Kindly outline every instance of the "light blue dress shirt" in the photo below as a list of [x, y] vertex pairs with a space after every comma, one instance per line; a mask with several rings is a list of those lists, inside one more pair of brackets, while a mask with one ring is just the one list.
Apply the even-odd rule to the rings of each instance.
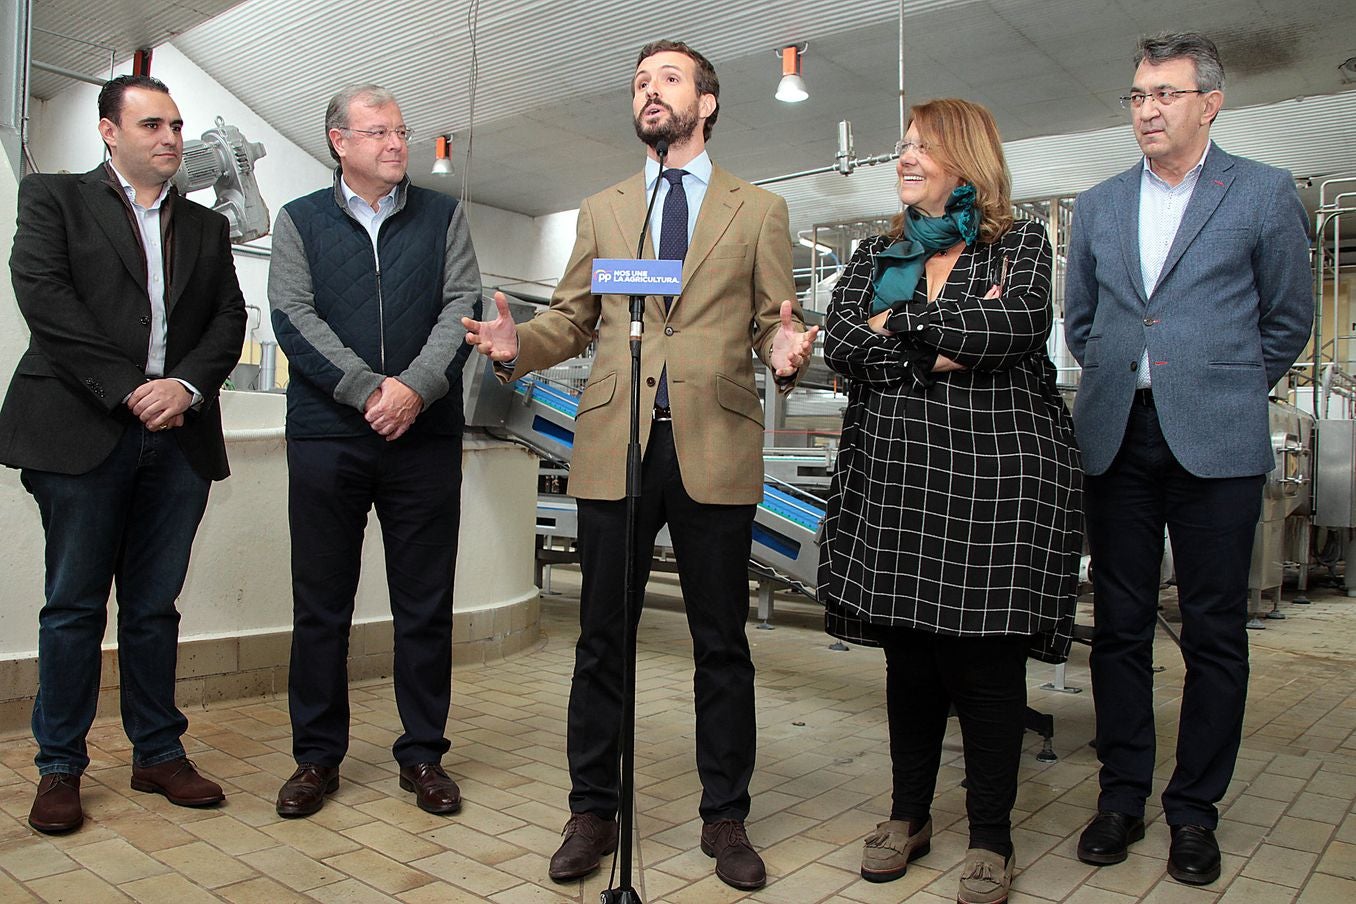
[[[1176, 186], [1170, 185], [1152, 171], [1148, 158], [1144, 159], [1141, 179], [1139, 217], [1139, 246], [1141, 262], [1141, 274], [1147, 297], [1152, 297], [1173, 241], [1202, 170], [1209, 148], [1209, 143], [1198, 162]], [[1150, 364], [1146, 345], [1136, 376], [1136, 388], [1143, 389], [1151, 387]]]
[[[687, 172], [682, 181], [688, 205], [687, 237], [690, 245], [696, 221], [712, 175], [713, 166], [707, 151], [703, 152], [680, 168]], [[653, 251], [657, 257], [661, 232], [664, 203], [670, 187], [668, 180], [664, 178], [661, 182], [650, 221], [650, 235]], [[657, 161], [647, 156], [645, 166], [646, 204], [659, 176], [659, 165]]]
[[349, 210], [368, 233], [372, 243], [377, 272], [381, 272], [377, 240], [380, 227], [393, 211], [395, 196], [398, 186], [394, 186], [390, 191], [379, 199], [376, 211], [368, 202], [352, 190], [344, 179], [340, 178], [340, 185]]

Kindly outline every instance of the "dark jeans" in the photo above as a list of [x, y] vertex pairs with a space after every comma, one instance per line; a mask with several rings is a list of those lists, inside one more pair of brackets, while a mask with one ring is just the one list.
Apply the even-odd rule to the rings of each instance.
[[1090, 660], [1096, 712], [1097, 750], [1101, 764], [1099, 809], [1142, 817], [1155, 766], [1155, 729], [1152, 681], [1153, 648], [1165, 524], [1171, 538], [1182, 620], [1181, 649], [1186, 666], [1174, 773], [1162, 797], [1166, 820], [1171, 825], [1194, 824], [1214, 828], [1218, 822], [1217, 802], [1223, 797], [1232, 775], [1241, 736], [1248, 680], [1247, 581], [1255, 529], [1260, 512], [1262, 475], [1222, 479], [1201, 479], [1184, 470], [1167, 446], [1152, 406], [1133, 405], [1121, 450], [1107, 473], [1087, 477], [1088, 534], [1093, 564], [1095, 630]]
[[1005, 855], [1011, 854], [1011, 811], [1016, 798], [1026, 702], [1026, 661], [1030, 638], [1023, 635], [956, 637], [903, 628], [877, 628], [875, 633], [885, 652], [887, 667], [887, 706], [893, 779], [892, 819], [924, 821], [929, 818], [949, 711], [954, 705], [962, 732], [967, 793], [966, 802], [971, 847], [984, 848]]
[[[645, 457], [636, 544], [639, 551], [638, 579], [642, 588], [648, 579], [654, 538], [666, 522], [674, 549], [695, 658], [696, 763], [704, 792], [698, 810], [704, 821], [746, 818], [750, 807], [749, 785], [756, 754], [753, 665], [745, 630], [749, 609], [748, 563], [755, 506], [702, 504], [691, 499], [683, 487], [669, 422], [655, 422]], [[619, 732], [622, 710], [623, 622], [626, 501], [578, 500], [582, 584], [579, 637], [568, 712], [567, 751], [572, 783], [569, 801], [572, 813], [592, 812], [613, 819], [619, 807]], [[640, 610], [630, 614], [633, 638], [639, 622]]]
[[24, 469], [20, 479], [39, 505], [45, 536], [45, 603], [39, 615], [38, 686], [31, 726], [40, 750], [35, 759], [40, 773], [82, 773], [89, 764], [85, 739], [95, 714], [100, 682], [101, 654], [110, 590], [116, 580], [118, 652], [122, 719], [137, 765], [153, 765], [185, 756], [180, 740], [189, 723], [174, 703], [179, 614], [174, 605], [185, 580], [194, 535], [205, 509], [211, 481], [199, 476], [185, 459], [171, 431], [150, 432], [139, 425], [129, 426], [109, 456], [93, 470], [79, 476]]
[[440, 761], [450, 746], [445, 734], [451, 692], [452, 600], [460, 517], [461, 439], [456, 436], [406, 436], [391, 443], [374, 433], [369, 437], [290, 440], [287, 444], [294, 617], [293, 638], [288, 682], [294, 758], [299, 762], [338, 767], [349, 747], [349, 718], [347, 656], [368, 511], [374, 507], [381, 526], [394, 631], [394, 691], [404, 733], [393, 744], [394, 757], [401, 766]]

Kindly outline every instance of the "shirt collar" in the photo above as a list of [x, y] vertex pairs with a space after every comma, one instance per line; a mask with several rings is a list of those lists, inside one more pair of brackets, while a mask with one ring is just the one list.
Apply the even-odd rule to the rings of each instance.
[[[346, 203], [351, 206], [355, 199], [366, 207], [368, 211], [372, 211], [371, 205], [354, 191], [340, 175], [339, 181]], [[378, 213], [383, 209], [387, 209], [394, 204], [394, 197], [400, 185], [396, 185], [378, 200]]]
[[1206, 147], [1196, 165], [1188, 172], [1177, 186], [1171, 186], [1164, 180], [1152, 171], [1149, 160], [1146, 155], [1143, 159], [1143, 173], [1160, 186], [1170, 190], [1180, 188], [1185, 185], [1193, 184], [1199, 176], [1211, 147], [1211, 142], [1207, 142]]
[[[109, 160], [108, 165], [115, 175], [128, 199], [132, 204], [136, 206], [136, 189]], [[168, 194], [173, 180], [166, 180], [162, 187], [160, 192], [154, 203], [145, 209], [149, 211], [157, 210], [161, 205]]]
[[[682, 167], [688, 174], [696, 178], [704, 185], [709, 185], [713, 170], [713, 165], [706, 150], [702, 152]], [[645, 183], [647, 191], [651, 189], [659, 175], [659, 165], [657, 161], [647, 156], [645, 163]]]

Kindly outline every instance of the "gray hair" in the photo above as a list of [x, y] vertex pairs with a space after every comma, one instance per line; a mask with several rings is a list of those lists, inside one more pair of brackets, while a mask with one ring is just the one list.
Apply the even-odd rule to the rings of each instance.
[[1189, 59], [1194, 63], [1197, 80], [1197, 89], [1203, 92], [1224, 91], [1225, 73], [1216, 45], [1207, 37], [1198, 33], [1165, 33], [1140, 39], [1134, 59], [1136, 68], [1146, 60], [1152, 64], [1160, 64], [1177, 59]]
[[338, 164], [341, 160], [328, 136], [330, 129], [347, 129], [349, 125], [349, 112], [353, 102], [359, 102], [368, 107], [379, 107], [396, 103], [396, 99], [392, 92], [375, 84], [355, 84], [344, 87], [332, 97], [328, 104], [325, 116], [325, 127], [327, 143], [331, 155]]

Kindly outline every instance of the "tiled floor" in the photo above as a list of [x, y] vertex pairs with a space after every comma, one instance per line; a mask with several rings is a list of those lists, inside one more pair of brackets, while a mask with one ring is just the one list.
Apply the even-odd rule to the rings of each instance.
[[[30, 738], [0, 739], [0, 900], [7, 902], [292, 902], [593, 902], [607, 877], [558, 887], [545, 871], [565, 815], [564, 713], [572, 664], [573, 574], [556, 569], [556, 595], [543, 608], [547, 636], [534, 650], [488, 666], [459, 669], [454, 682], [453, 750], [445, 762], [462, 785], [467, 804], [451, 819], [423, 814], [398, 787], [388, 749], [399, 727], [387, 680], [355, 685], [353, 742], [339, 791], [313, 819], [281, 821], [272, 810], [277, 787], [292, 768], [285, 700], [258, 700], [191, 713], [191, 754], [203, 770], [227, 784], [228, 802], [220, 808], [193, 812], [129, 790], [128, 746], [118, 724], [101, 720], [91, 737], [94, 763], [83, 785], [89, 822], [74, 835], [53, 838], [32, 834], [25, 822], [35, 779]], [[765, 889], [747, 897], [716, 881], [698, 842], [688, 639], [671, 583], [656, 582], [642, 630], [638, 676], [638, 889], [646, 904], [713, 904], [743, 899], [774, 903], [952, 901], [965, 842], [958, 734], [949, 734], [936, 804], [933, 849], [894, 884], [872, 885], [857, 876], [862, 838], [889, 809], [881, 658], [875, 650], [830, 651], [812, 606], [783, 602], [773, 631], [749, 630], [758, 671], [760, 744], [749, 832], [766, 857], [771, 879]], [[1126, 863], [1097, 870], [1075, 860], [1074, 844], [1097, 799], [1090, 694], [1063, 695], [1039, 689], [1052, 670], [1033, 663], [1031, 703], [1056, 716], [1058, 763], [1040, 765], [1034, 735], [1024, 762], [1015, 833], [1019, 867], [1012, 902], [1243, 904], [1356, 902], [1356, 600], [1315, 592], [1315, 604], [1286, 608], [1289, 618], [1253, 635], [1251, 698], [1245, 741], [1219, 836], [1225, 854], [1223, 878], [1206, 890], [1182, 886], [1164, 876], [1168, 832], [1159, 814]], [[1159, 636], [1159, 750], [1170, 758], [1183, 670], [1175, 647]], [[1087, 685], [1086, 648], [1076, 648], [1067, 681]]]

